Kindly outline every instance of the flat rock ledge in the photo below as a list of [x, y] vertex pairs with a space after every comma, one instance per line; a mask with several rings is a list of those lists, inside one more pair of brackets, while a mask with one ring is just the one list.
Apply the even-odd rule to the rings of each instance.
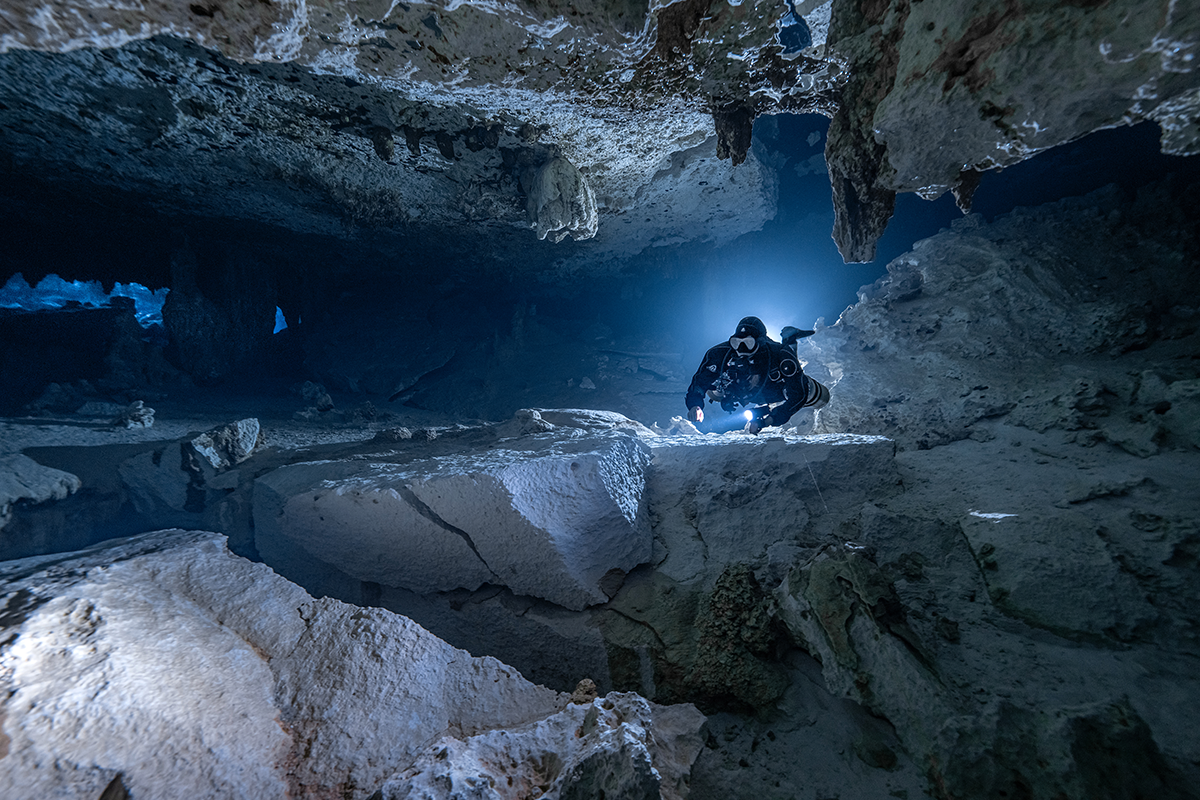
[[552, 432], [497, 441], [485, 450], [430, 457], [372, 454], [285, 466], [256, 481], [254, 507], [256, 546], [266, 562], [309, 587], [324, 585], [322, 572], [422, 593], [493, 585], [509, 587], [515, 594], [541, 598], [576, 611], [606, 601], [624, 574], [651, 558], [651, 534], [643, 497], [650, 449], [635, 434], [613, 433], [567, 437]]
[[[569, 696], [533, 684], [494, 658], [475, 658], [446, 644], [410, 620], [380, 609], [356, 608], [331, 599], [316, 600], [266, 567], [232, 555], [218, 533], [170, 530], [109, 542], [88, 550], [0, 563], [0, 784], [6, 797], [96, 798], [102, 796], [171, 798], [223, 797], [364, 799], [416, 763], [431, 744], [446, 736], [466, 739], [487, 731], [533, 725], [562, 712]], [[661, 774], [678, 783], [702, 717], [692, 712], [670, 712], [667, 725], [656, 727], [641, 705], [637, 723], [661, 739], [660, 748], [629, 749], [620, 736], [606, 752], [613, 763], [628, 754], [627, 773], [644, 771], [644, 754], [669, 753]]]

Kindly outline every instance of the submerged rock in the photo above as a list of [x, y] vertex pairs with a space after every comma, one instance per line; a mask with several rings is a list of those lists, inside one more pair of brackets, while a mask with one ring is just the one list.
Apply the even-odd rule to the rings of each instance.
[[78, 477], [65, 471], [43, 466], [25, 455], [16, 454], [0, 457], [0, 529], [10, 520], [13, 505], [19, 502], [40, 503], [49, 500], [66, 498], [81, 488], [82, 483]]
[[247, 460], [262, 443], [261, 426], [256, 418], [248, 418], [213, 429], [192, 439], [190, 443], [193, 450], [214, 470], [220, 471], [230, 468]]
[[1167, 181], [1145, 189], [1132, 201], [1110, 187], [1087, 196], [1017, 211], [986, 224], [979, 216], [968, 216], [889, 264], [887, 276], [860, 291], [859, 302], [845, 311], [837, 322], [797, 344], [807, 372], [831, 387], [832, 402], [817, 413], [814, 432], [872, 432], [894, 437], [902, 447], [924, 448], [969, 436], [977, 422], [1000, 418], [1036, 430], [1094, 431], [1096, 440], [1109, 440], [1138, 455], [1149, 456], [1164, 447], [1200, 447], [1194, 422], [1200, 411], [1192, 390], [1200, 375], [1185, 354], [1197, 338], [1200, 276], [1189, 242], [1180, 242], [1179, 233], [1193, 225], [1182, 199], [1190, 189]]
[[359, 457], [286, 466], [258, 480], [255, 491], [255, 537], [261, 555], [286, 574], [305, 575], [318, 582], [339, 576], [422, 592], [473, 589], [489, 583], [577, 610], [607, 600], [606, 575], [626, 572], [651, 559], [651, 540], [643, 496], [649, 451], [635, 436], [619, 435], [565, 438], [527, 437], [484, 451], [429, 457]]
[[703, 745], [700, 730], [705, 718], [690, 705], [657, 706], [634, 694], [611, 693], [605, 697], [568, 705], [560, 712], [523, 728], [483, 733], [466, 739], [446, 737], [429, 748], [411, 768], [384, 783], [379, 796], [384, 800], [404, 800], [417, 797], [433, 800], [447, 800], [467, 796], [484, 800], [514, 800], [530, 797], [588, 800], [601, 797], [616, 800], [682, 800], [688, 796], [688, 774]]
[[153, 426], [155, 410], [145, 406], [144, 401], [138, 399], [122, 410], [120, 414], [113, 420], [113, 424], [126, 428], [149, 428]]
[[493, 658], [476, 659], [443, 643], [411, 621], [382, 610], [354, 608], [333, 600], [317, 600], [264, 567], [229, 554], [219, 534], [165, 531], [112, 542], [82, 552], [0, 563], [3, 637], [0, 646], [4, 757], [0, 761], [0, 783], [11, 797], [95, 798], [118, 779], [132, 797], [366, 798], [392, 774], [409, 767], [434, 739], [449, 732], [468, 737], [485, 730], [525, 725], [554, 714], [567, 704], [566, 696], [531, 684]]

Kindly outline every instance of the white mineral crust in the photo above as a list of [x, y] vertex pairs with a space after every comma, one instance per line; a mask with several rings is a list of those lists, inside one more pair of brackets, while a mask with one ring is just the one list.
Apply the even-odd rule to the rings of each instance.
[[533, 684], [494, 658], [475, 658], [444, 643], [412, 621], [383, 610], [359, 608], [328, 599], [316, 600], [266, 567], [229, 554], [220, 534], [173, 530], [113, 541], [85, 551], [4, 562], [0, 567], [0, 793], [4, 798], [97, 798], [117, 777], [132, 798], [365, 798], [389, 776], [408, 767], [434, 741], [450, 732], [466, 737], [490, 729], [526, 725], [559, 711], [567, 696]]
[[571, 704], [557, 714], [519, 729], [486, 732], [464, 740], [447, 736], [428, 749], [411, 768], [387, 781], [381, 789], [383, 800], [477, 798], [481, 800], [515, 800], [528, 797], [559, 798], [657, 798], [679, 800], [687, 796], [687, 775], [704, 742], [698, 732], [706, 719], [693, 705], [658, 706], [635, 694], [615, 692], [586, 704]]

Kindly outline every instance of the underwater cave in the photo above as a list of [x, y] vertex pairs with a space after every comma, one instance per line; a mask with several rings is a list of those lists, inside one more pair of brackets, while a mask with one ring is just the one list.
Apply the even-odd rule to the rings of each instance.
[[0, 790], [2, 798], [434, 798], [1110, 800], [1196, 798], [1200, 779], [1200, 316], [1200, 13], [1178, 2], [952, 3], [941, 0], [540, 4], [284, 2], [141, 7], [58, 0], [0, 8]]

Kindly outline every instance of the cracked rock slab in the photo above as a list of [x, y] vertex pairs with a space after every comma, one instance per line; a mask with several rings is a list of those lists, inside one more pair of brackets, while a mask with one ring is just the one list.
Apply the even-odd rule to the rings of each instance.
[[993, 602], [1000, 609], [1033, 625], [1071, 637], [1085, 636], [1129, 640], [1140, 626], [1149, 626], [1157, 614], [1140, 591], [1133, 576], [1122, 570], [1102, 537], [1104, 530], [1085, 514], [1061, 510], [1055, 514], [1024, 514], [993, 520], [974, 515], [965, 516], [959, 523], [972, 549]]
[[506, 586], [515, 593], [540, 598], [577, 610], [607, 600], [605, 576], [630, 570], [650, 559], [651, 535], [642, 497], [649, 449], [632, 435], [556, 438], [550, 435], [532, 436], [484, 451], [398, 463], [382, 463], [352, 458], [290, 465], [265, 476], [256, 483], [254, 514], [257, 546], [265, 559], [288, 574], [312, 574], [332, 570], [344, 576], [421, 593], [476, 588], [485, 583]]

